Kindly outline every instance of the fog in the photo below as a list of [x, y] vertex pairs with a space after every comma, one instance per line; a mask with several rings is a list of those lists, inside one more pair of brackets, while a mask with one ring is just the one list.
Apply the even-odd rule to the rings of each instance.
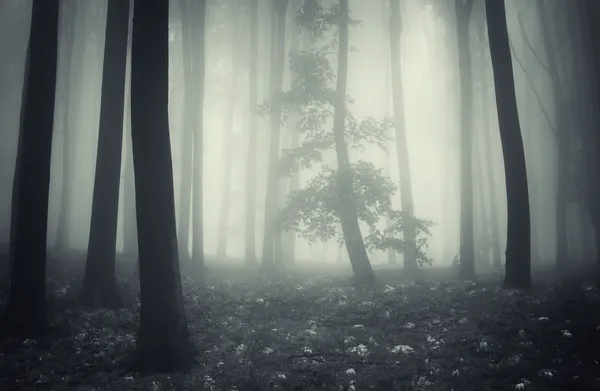
[[[459, 126], [459, 81], [455, 23], [452, 6], [439, 0], [403, 0], [402, 67], [405, 119], [416, 217], [434, 221], [427, 251], [434, 265], [449, 264], [459, 249], [460, 217]], [[248, 129], [248, 117], [255, 114], [248, 101], [249, 21], [244, 11], [238, 11], [237, 19], [232, 19], [231, 1], [208, 0], [204, 129], [204, 236], [206, 257], [216, 256], [220, 224], [226, 224], [227, 258], [243, 259]], [[48, 244], [55, 247], [61, 240], [70, 249], [85, 250], [88, 243], [97, 146], [107, 1], [79, 0], [70, 57], [65, 42], [65, 16], [70, 0], [61, 6], [59, 57], [51, 172]], [[506, 1], [520, 120], [526, 152], [531, 208], [534, 263], [556, 261], [557, 140], [554, 134], [556, 105], [552, 96], [552, 85], [544, 66], [548, 59], [543, 46], [542, 28], [535, 8], [527, 1]], [[12, 185], [16, 156], [24, 65], [31, 13], [31, 0], [4, 0], [0, 2], [0, 224], [0, 244], [9, 242]], [[389, 22], [380, 1], [350, 0], [351, 17], [360, 20], [360, 26], [351, 26], [348, 93], [355, 101], [347, 108], [356, 118], [393, 116], [389, 76]], [[489, 49], [485, 43], [485, 69], [479, 60], [478, 39], [472, 21], [471, 42], [474, 80], [473, 130], [474, 135], [473, 164], [476, 242], [490, 218], [491, 200], [497, 209], [501, 250], [506, 246], [506, 190], [495, 100], [491, 86], [484, 100], [477, 83], [480, 74], [493, 87]], [[169, 106], [176, 212], [180, 219], [179, 195], [182, 181], [182, 104], [186, 82], [183, 78], [181, 12], [178, 1], [171, 1]], [[570, 260], [585, 260], [595, 251], [591, 238], [590, 222], [579, 199], [568, 200], [567, 228]], [[255, 227], [257, 254], [261, 254], [269, 141], [269, 120], [265, 115], [259, 119], [258, 177]], [[268, 97], [270, 30], [270, 13], [267, 1], [259, 1], [259, 102]], [[298, 237], [294, 253], [299, 262], [337, 262], [338, 245], [333, 242], [311, 244]], [[125, 173], [131, 165], [131, 145], [129, 132], [125, 132], [117, 248], [123, 250], [128, 195], [134, 186]], [[373, 147], [350, 157], [354, 162], [359, 157], [387, 170], [397, 185], [399, 176], [394, 140], [389, 140], [389, 154]], [[223, 223], [220, 215], [228, 155], [232, 160], [229, 219]], [[315, 167], [301, 172], [301, 187], [319, 171]], [[372, 263], [388, 263], [384, 253], [376, 251], [369, 253]], [[575, 72], [567, 60], [561, 70], [567, 78]], [[285, 67], [283, 89], [290, 84], [290, 69]], [[489, 194], [490, 172], [496, 194]], [[577, 86], [563, 85], [568, 96]], [[397, 192], [393, 198], [394, 207], [401, 207]], [[579, 144], [572, 142], [572, 153], [577, 154]], [[486, 146], [485, 131], [489, 136], [489, 150]], [[68, 104], [70, 115], [63, 115]], [[287, 20], [292, 19], [290, 6]]]

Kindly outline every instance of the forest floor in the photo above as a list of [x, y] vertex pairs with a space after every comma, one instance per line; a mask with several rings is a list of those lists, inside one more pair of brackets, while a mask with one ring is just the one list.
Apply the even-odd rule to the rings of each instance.
[[189, 373], [145, 376], [123, 371], [126, 361], [135, 344], [139, 306], [134, 286], [122, 285], [127, 307], [114, 311], [85, 309], [74, 305], [75, 287], [82, 271], [66, 268], [49, 282], [49, 306], [54, 332], [39, 340], [7, 340], [0, 342], [0, 390], [205, 390], [381, 390], [600, 390], [600, 296], [597, 290], [582, 279], [559, 282], [548, 280], [537, 281], [532, 292], [502, 290], [496, 277], [483, 278], [478, 282], [453, 282], [448, 271], [429, 279], [426, 272], [420, 282], [403, 281], [399, 271], [379, 270], [382, 287], [371, 292], [349, 284], [347, 276], [333, 277], [334, 267], [324, 273], [296, 272], [267, 277], [256, 272], [236, 272], [229, 269], [212, 270], [205, 286], [200, 286], [190, 277], [184, 277], [184, 289], [190, 333], [200, 355]]

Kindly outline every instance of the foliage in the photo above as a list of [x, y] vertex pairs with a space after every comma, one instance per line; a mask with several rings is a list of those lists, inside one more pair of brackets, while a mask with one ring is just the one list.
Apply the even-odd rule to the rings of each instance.
[[[326, 9], [318, 1], [306, 0], [298, 13], [296, 20], [299, 30], [310, 34], [314, 43], [309, 50], [290, 53], [289, 59], [294, 78], [290, 89], [281, 93], [274, 102], [265, 101], [258, 109], [263, 114], [269, 113], [273, 103], [282, 109], [282, 121], [294, 120], [294, 130], [302, 134], [303, 140], [298, 148], [284, 149], [280, 161], [280, 175], [291, 176], [300, 170], [320, 166], [321, 170], [304, 188], [290, 194], [280, 217], [280, 227], [285, 230], [295, 230], [310, 242], [331, 240], [342, 235], [337, 231], [340, 223], [338, 179], [338, 170], [327, 163], [327, 154], [335, 152], [335, 143], [332, 125], [336, 95], [335, 85], [336, 75], [330, 60], [335, 54], [337, 43], [335, 38], [327, 38], [330, 31], [337, 23], [338, 7]], [[368, 226], [369, 234], [365, 239], [366, 246], [370, 249], [403, 251], [402, 229], [406, 223], [406, 214], [392, 209], [390, 200], [396, 191], [393, 181], [370, 162], [360, 160], [351, 165], [350, 172], [353, 178], [355, 203], [359, 220]], [[385, 150], [394, 126], [393, 119], [366, 117], [358, 121], [349, 110], [345, 112], [345, 140], [349, 151], [364, 152], [370, 145]], [[432, 222], [415, 219], [418, 237], [418, 263], [431, 263], [425, 252]], [[393, 223], [388, 229], [378, 229], [379, 223], [383, 217], [390, 217]], [[349, 106], [354, 102], [349, 95], [346, 99]]]

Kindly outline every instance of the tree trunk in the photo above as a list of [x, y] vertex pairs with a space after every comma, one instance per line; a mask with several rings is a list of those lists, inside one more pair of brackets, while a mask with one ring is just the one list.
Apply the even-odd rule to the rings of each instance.
[[412, 185], [406, 133], [405, 128], [403, 87], [402, 78], [401, 45], [402, 22], [400, 10], [399, 0], [391, 0], [390, 33], [390, 56], [394, 118], [396, 131], [395, 136], [399, 172], [400, 196], [402, 210], [406, 213], [403, 232], [404, 248], [403, 255], [405, 272], [413, 273], [418, 269], [416, 239], [416, 230], [414, 218], [414, 207], [412, 193]]
[[137, 218], [139, 237], [139, 266], [141, 307], [136, 349], [132, 357], [132, 370], [143, 372], [161, 372], [174, 371], [184, 368], [190, 361], [191, 348], [184, 306], [179, 265], [175, 217], [172, 166], [169, 132], [168, 105], [168, 24], [169, 4], [168, 0], [155, 0], [143, 2], [136, 2], [134, 11], [131, 84], [132, 137], [136, 192]]
[[[391, 42], [391, 34], [390, 37], [390, 45], [385, 46], [384, 60], [383, 63], [385, 67], [384, 86], [385, 91], [384, 96], [384, 117], [390, 117], [393, 108], [392, 99], [392, 87], [391, 64], [391, 58], [390, 51], [392, 43]], [[388, 32], [385, 27], [389, 10], [386, 8], [387, 0], [382, 0], [382, 18], [381, 23], [384, 42], [387, 38]], [[386, 175], [391, 176], [393, 162], [391, 150], [388, 145], [388, 151], [386, 151]], [[394, 266], [397, 262], [397, 254], [395, 249], [389, 248], [387, 252], [388, 263]], [[392, 221], [388, 215], [386, 218], [386, 229], [392, 229]]]
[[589, 98], [592, 102], [590, 109], [590, 125], [584, 135], [584, 157], [587, 168], [585, 177], [588, 184], [586, 188], [586, 201], [591, 222], [593, 226], [596, 249], [597, 277], [597, 282], [600, 286], [600, 204], [598, 200], [600, 196], [600, 159], [598, 158], [600, 149], [600, 118], [598, 114], [598, 105], [600, 105], [600, 26], [597, 22], [597, 17], [600, 13], [600, 4], [593, 0], [585, 0], [577, 2], [578, 16], [582, 39], [584, 60], [589, 70], [587, 81], [589, 85]]
[[[265, 206], [265, 220], [264, 224], [262, 266], [267, 269], [274, 267], [275, 246], [279, 249], [281, 237], [275, 223], [279, 193], [278, 189], [280, 180], [279, 165], [279, 160], [281, 128], [281, 108], [278, 102], [282, 87], [283, 77], [283, 70], [285, 62], [285, 49], [286, 11], [290, 0], [272, 0], [272, 25], [271, 38], [272, 42], [271, 57], [271, 70], [270, 89], [271, 113], [269, 158], [267, 178], [267, 186]], [[282, 253], [277, 250], [278, 255]]]
[[192, 58], [194, 49], [192, 34], [193, 15], [190, 12], [190, 4], [189, 0], [180, 0], [182, 20], [182, 35], [183, 73], [185, 82], [183, 87], [184, 91], [182, 106], [181, 162], [181, 173], [179, 201], [178, 238], [180, 259], [182, 256], [184, 260], [189, 260], [189, 237], [193, 176], [192, 178], [193, 162], [194, 130], [196, 125], [194, 115], [197, 106], [195, 100], [195, 83], [190, 82], [194, 79], [194, 64]]
[[257, 159], [258, 137], [257, 131], [258, 85], [258, 0], [251, 0], [250, 9], [250, 53], [249, 76], [249, 135], [247, 156], [246, 185], [245, 226], [245, 261], [249, 264], [256, 264], [255, 230], [256, 218], [255, 214], [256, 204]]
[[59, 0], [33, 0], [31, 26], [26, 58], [26, 66], [22, 98], [20, 130], [13, 186], [10, 253], [13, 265], [11, 269], [11, 281], [6, 312], [0, 330], [4, 335], [13, 336], [35, 337], [46, 331], [47, 325], [45, 291], [46, 259], [46, 244], [50, 174], [58, 51]]
[[88, 249], [81, 298], [83, 305], [111, 308], [121, 306], [122, 302], [116, 291], [115, 262], [118, 216], [119, 193], [123, 132], [123, 121], [129, 17], [129, 1], [117, 0], [109, 0], [108, 4], [102, 82], [101, 107], [95, 176]]
[[514, 79], [506, 19], [505, 5], [504, 1], [492, 0], [486, 0], [485, 4], [488, 23], [488, 36], [493, 68], [496, 97], [496, 101], [505, 168], [507, 199], [507, 239], [504, 287], [509, 288], [518, 288], [527, 289], [531, 287], [531, 255], [530, 212], [528, 192], [526, 164], [515, 93]]
[[460, 89], [460, 168], [461, 198], [460, 233], [460, 265], [458, 275], [459, 279], [470, 280], [475, 278], [475, 262], [474, 239], [473, 212], [474, 207], [472, 162], [473, 150], [472, 117], [472, 93], [473, 83], [471, 57], [469, 45], [469, 29], [470, 17], [473, 6], [473, 0], [455, 0], [455, 7], [457, 23], [457, 31]]
[[537, 2], [542, 34], [542, 39], [548, 60], [547, 68], [553, 89], [555, 108], [554, 120], [556, 131], [557, 153], [557, 191], [555, 203], [555, 212], [556, 220], [555, 225], [556, 265], [557, 271], [564, 272], [568, 266], [567, 212], [568, 201], [567, 196], [570, 184], [569, 176], [570, 152], [570, 135], [566, 133], [567, 127], [566, 102], [562, 87], [557, 63], [557, 59], [552, 38], [552, 29], [548, 22], [547, 3]]
[[219, 259], [227, 257], [227, 242], [229, 222], [229, 217], [231, 193], [231, 182], [233, 171], [233, 130], [235, 125], [236, 103], [237, 85], [239, 68], [238, 59], [238, 55], [239, 49], [237, 43], [239, 38], [238, 27], [238, 17], [239, 13], [237, 7], [233, 6], [232, 24], [234, 24], [231, 41], [232, 49], [231, 56], [233, 65], [232, 70], [231, 84], [229, 100], [229, 109], [226, 113], [224, 124], [223, 139], [223, 165], [225, 171], [222, 186], [222, 196], [219, 215], [219, 225], [217, 255]]
[[206, 0], [198, 0], [191, 2], [190, 7], [197, 22], [197, 30], [194, 34], [197, 38], [195, 54], [193, 61], [194, 64], [195, 76], [193, 85], [196, 87], [195, 110], [196, 115], [194, 124], [196, 124], [194, 135], [193, 148], [194, 162], [193, 173], [194, 177], [193, 188], [193, 233], [192, 256], [200, 273], [205, 270], [204, 250], [203, 201], [203, 137], [205, 70], [205, 52]]
[[345, 135], [346, 98], [349, 40], [349, 17], [348, 0], [339, 0], [339, 48], [336, 93], [333, 128], [338, 170], [337, 177], [338, 197], [338, 216], [340, 220], [345, 243], [352, 267], [354, 275], [360, 283], [371, 284], [375, 278], [366, 250], [358, 220], [353, 187], [353, 178]]
[[[131, 108], [130, 104], [131, 90], [131, 31], [131, 23], [130, 28], [128, 42], [128, 56], [126, 64], [125, 99], [125, 117], [124, 134], [126, 146], [123, 185], [123, 239], [124, 245], [123, 252], [129, 256], [136, 254], [138, 250], [136, 217], [135, 194], [134, 172], [131, 139]], [[133, 16], [133, 0], [130, 3], [130, 20]]]
[[54, 245], [55, 250], [65, 250], [68, 246], [68, 229], [70, 217], [70, 207], [69, 209], [71, 187], [69, 182], [72, 180], [71, 159], [72, 148], [71, 141], [73, 134], [73, 129], [71, 120], [73, 103], [71, 97], [71, 91], [73, 87], [71, 82], [74, 78], [72, 75], [72, 66], [74, 61], [73, 52], [75, 36], [78, 1], [72, 2], [63, 2], [62, 6], [65, 23], [65, 27], [64, 42], [65, 46], [64, 53], [64, 73], [62, 87], [63, 108], [61, 112], [62, 120], [62, 157], [61, 167], [62, 173], [61, 194], [57, 228], [57, 234]]

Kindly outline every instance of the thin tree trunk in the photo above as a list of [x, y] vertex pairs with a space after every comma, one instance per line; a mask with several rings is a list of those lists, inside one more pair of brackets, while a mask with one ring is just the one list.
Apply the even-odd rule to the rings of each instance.
[[194, 34], [197, 38], [197, 42], [194, 60], [193, 58], [194, 68], [196, 93], [195, 106], [195, 128], [193, 145], [194, 163], [193, 173], [194, 177], [193, 188], [193, 233], [192, 256], [201, 273], [205, 270], [204, 248], [203, 205], [203, 143], [204, 99], [205, 77], [205, 51], [206, 45], [205, 41], [206, 19], [206, 0], [196, 0], [191, 3], [192, 14], [196, 15], [197, 29]]
[[406, 213], [405, 218], [403, 234], [404, 248], [403, 252], [404, 266], [405, 271], [412, 273], [418, 269], [416, 239], [416, 230], [414, 218], [414, 206], [412, 194], [412, 184], [406, 132], [405, 127], [403, 86], [402, 79], [401, 44], [402, 23], [399, 0], [391, 0], [390, 35], [390, 56], [393, 104], [394, 113], [396, 146], [399, 172], [400, 194], [402, 210]]
[[249, 135], [247, 157], [246, 186], [245, 225], [245, 261], [249, 264], [256, 264], [255, 231], [256, 218], [255, 214], [256, 204], [257, 154], [258, 142], [257, 127], [258, 85], [258, 0], [251, 0], [250, 9], [250, 53], [249, 76]]
[[183, 87], [184, 93], [182, 104], [181, 162], [181, 172], [179, 202], [178, 236], [179, 250], [180, 257], [187, 261], [189, 260], [189, 236], [192, 195], [193, 169], [194, 159], [193, 152], [195, 127], [196, 125], [194, 115], [196, 110], [195, 93], [194, 74], [193, 51], [195, 50], [192, 36], [193, 32], [192, 21], [194, 17], [191, 13], [189, 0], [181, 0], [180, 3], [182, 19], [182, 37], [183, 73], [185, 82]]
[[355, 277], [362, 283], [371, 284], [375, 278], [365, 247], [357, 215], [353, 185], [353, 178], [348, 150], [345, 138], [346, 96], [348, 65], [349, 33], [348, 29], [349, 17], [348, 0], [339, 0], [339, 49], [335, 106], [333, 128], [338, 170], [337, 176], [338, 196], [338, 216], [340, 220], [345, 243]]
[[485, 4], [488, 23], [488, 36], [493, 68], [496, 97], [496, 101], [505, 168], [507, 199], [507, 237], [504, 287], [517, 288], [527, 289], [531, 287], [531, 252], [530, 213], [527, 178], [527, 172], [515, 92], [514, 80], [504, 1], [494, 0], [486, 0]]
[[286, 12], [289, 0], [272, 0], [272, 11], [276, 20], [272, 23], [272, 40], [276, 40], [274, 45], [272, 42], [271, 59], [271, 74], [270, 87], [271, 113], [269, 158], [267, 178], [267, 188], [265, 206], [265, 221], [264, 225], [262, 266], [271, 269], [274, 265], [274, 253], [281, 254], [279, 250], [281, 246], [281, 237], [275, 224], [280, 176], [279, 171], [279, 158], [281, 127], [281, 108], [278, 102], [282, 87], [283, 77], [283, 70], [285, 62], [285, 48]]
[[475, 262], [473, 212], [474, 207], [472, 162], [473, 150], [472, 113], [472, 93], [473, 83], [471, 57], [469, 45], [469, 30], [470, 18], [473, 6], [473, 0], [455, 0], [455, 6], [457, 22], [457, 30], [460, 88], [460, 146], [461, 150], [460, 167], [461, 198], [460, 233], [460, 265], [458, 277], [465, 280], [475, 279]]
[[238, 30], [239, 16], [239, 12], [236, 6], [233, 6], [232, 24], [234, 24], [231, 42], [232, 48], [231, 56], [233, 65], [232, 70], [231, 84], [229, 100], [229, 109], [226, 113], [224, 124], [223, 139], [223, 165], [225, 171], [222, 186], [222, 196], [220, 210], [217, 253], [217, 257], [221, 259], [227, 256], [227, 245], [230, 210], [231, 188], [231, 182], [233, 171], [233, 130], [235, 125], [236, 101], [239, 67], [238, 55], [239, 49], [237, 43], [239, 36]]
[[13, 265], [11, 269], [11, 281], [6, 312], [0, 328], [2, 335], [14, 336], [35, 337], [47, 330], [46, 302], [45, 295], [46, 259], [46, 244], [51, 157], [57, 69], [58, 45], [59, 0], [33, 0], [31, 26], [26, 58], [26, 66], [22, 98], [20, 129], [13, 187], [10, 254]]
[[[390, 37], [390, 45], [385, 45], [384, 61], [382, 62], [385, 67], [384, 87], [385, 91], [384, 96], [384, 116], [390, 117], [393, 108], [392, 99], [392, 88], [391, 65], [391, 57], [390, 55], [391, 41]], [[382, 24], [383, 40], [385, 41], [390, 31], [387, 31], [385, 27], [387, 20], [387, 16], [389, 12], [386, 6], [388, 0], [382, 0]], [[391, 174], [393, 162], [391, 150], [388, 145], [388, 150], [386, 153], [386, 175], [390, 176]], [[387, 252], [388, 263], [394, 266], [397, 262], [397, 254], [395, 249], [389, 248]], [[392, 225], [392, 221], [390, 217], [386, 215], [386, 228], [391, 229]]]
[[118, 220], [118, 211], [123, 133], [123, 121], [128, 33], [129, 25], [129, 1], [117, 0], [109, 0], [108, 4], [102, 81], [101, 108], [91, 220], [87, 258], [81, 298], [83, 304], [98, 307], [106, 307], [111, 308], [121, 306], [122, 302], [116, 291], [115, 261]]
[[74, 60], [73, 53], [75, 39], [76, 21], [78, 14], [78, 1], [71, 2], [62, 2], [62, 13], [65, 20], [65, 27], [64, 42], [65, 46], [64, 57], [64, 71], [62, 87], [63, 108], [61, 113], [62, 119], [62, 159], [61, 166], [62, 174], [61, 195], [57, 228], [57, 234], [54, 245], [55, 250], [65, 250], [68, 246], [68, 229], [70, 217], [70, 209], [69, 205], [71, 188], [70, 183], [72, 179], [71, 160], [72, 147], [71, 140], [73, 136], [72, 115], [72, 110], [73, 102], [71, 98], [71, 93], [74, 85], [71, 82], [74, 78], [71, 73]]
[[179, 264], [175, 216], [172, 165], [169, 131], [168, 104], [168, 20], [169, 2], [165, 0], [155, 0], [143, 2], [136, 2], [134, 11], [131, 79], [132, 137], [136, 191], [137, 219], [139, 232], [140, 318], [136, 348], [132, 356], [131, 369], [140, 372], [163, 372], [180, 370], [191, 362], [191, 349], [184, 305]]
[[[133, 159], [131, 140], [131, 107], [130, 103], [131, 93], [131, 46], [132, 22], [130, 26], [128, 42], [128, 56], [126, 65], [125, 110], [125, 116], [124, 135], [126, 148], [125, 159], [123, 185], [123, 237], [124, 247], [123, 252], [129, 256], [136, 254], [138, 245], [137, 238], [136, 210], [135, 201], [135, 191]], [[130, 19], [133, 20], [133, 0], [130, 0]]]
[[567, 196], [569, 185], [570, 144], [571, 138], [566, 132], [567, 127], [566, 102], [561, 83], [557, 62], [557, 57], [554, 48], [552, 38], [553, 33], [548, 21], [547, 3], [536, 2], [538, 9], [542, 32], [542, 39], [548, 60], [547, 69], [553, 88], [555, 107], [555, 121], [557, 148], [557, 191], [555, 203], [555, 209], [556, 221], [555, 225], [556, 267], [559, 272], [564, 272], [568, 266], [567, 211], [567, 207], [568, 203]]

